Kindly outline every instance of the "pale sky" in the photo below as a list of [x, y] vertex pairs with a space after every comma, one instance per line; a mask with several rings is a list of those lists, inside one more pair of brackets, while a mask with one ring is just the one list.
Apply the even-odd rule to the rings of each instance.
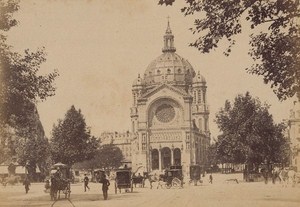
[[175, 38], [176, 53], [189, 60], [195, 71], [199, 71], [207, 80], [207, 97], [210, 110], [210, 128], [213, 138], [219, 134], [217, 126], [213, 121], [218, 110], [223, 107], [226, 99], [232, 101], [237, 94], [250, 91], [251, 95], [259, 98], [263, 102], [271, 104], [270, 112], [278, 122], [288, 118], [289, 111], [292, 106], [292, 99], [280, 103], [270, 87], [264, 84], [261, 77], [250, 75], [244, 69], [251, 66], [252, 59], [247, 55], [250, 30], [244, 28], [244, 33], [236, 38], [236, 45], [229, 57], [222, 55], [227, 42], [222, 43], [218, 49], [208, 54], [200, 54], [196, 48], [188, 47], [188, 43], [192, 42], [195, 38], [188, 29], [192, 26], [194, 17], [184, 17], [180, 10], [182, 1], [178, 0], [174, 7], [158, 6], [158, 0], [149, 1], [131, 0], [60, 0], [21, 0], [20, 9], [14, 16], [19, 22], [19, 26], [12, 29], [8, 34], [8, 40], [17, 52], [28, 48], [33, 51], [42, 46], [46, 47], [47, 57], [47, 62], [42, 65], [42, 73], [48, 73], [57, 68], [60, 75], [55, 82], [57, 88], [56, 95], [38, 104], [38, 111], [47, 136], [49, 137], [54, 123], [63, 118], [67, 110], [73, 105], [81, 109], [87, 124], [91, 129], [93, 135], [99, 136], [102, 131], [123, 131], [130, 130], [130, 109], [132, 102], [132, 83], [139, 73], [142, 75], [150, 62], [160, 55], [163, 44], [163, 37], [167, 24], [167, 16], [170, 16], [170, 25]]

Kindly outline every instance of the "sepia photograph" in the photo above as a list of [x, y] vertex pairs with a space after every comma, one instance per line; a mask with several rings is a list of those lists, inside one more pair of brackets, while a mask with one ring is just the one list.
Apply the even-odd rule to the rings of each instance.
[[300, 207], [300, 0], [293, 0], [0, 0], [0, 207], [94, 207], [98, 206], [117, 207], [292, 207]]

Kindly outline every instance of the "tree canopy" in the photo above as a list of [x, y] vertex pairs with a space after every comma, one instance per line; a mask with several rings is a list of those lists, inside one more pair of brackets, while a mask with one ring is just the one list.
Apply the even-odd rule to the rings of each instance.
[[[263, 76], [264, 82], [269, 83], [274, 92], [280, 100], [284, 100], [297, 94], [300, 100], [300, 25], [299, 21], [300, 13], [300, 5], [299, 0], [275, 0], [271, 1], [267, 0], [228, 0], [224, 1], [216, 0], [185, 0], [186, 6], [180, 10], [186, 16], [195, 15], [194, 27], [190, 28], [193, 34], [197, 34], [197, 39], [189, 45], [196, 48], [202, 53], [207, 53], [218, 46], [221, 40], [227, 40], [229, 45], [224, 54], [228, 56], [232, 50], [232, 46], [236, 43], [235, 36], [243, 31], [243, 27], [250, 27], [253, 32], [250, 36], [250, 43], [251, 48], [249, 54], [253, 59], [254, 62], [252, 66], [246, 69], [248, 73]], [[159, 0], [159, 4], [164, 5], [172, 5], [176, 0]]]
[[46, 60], [45, 48], [39, 49], [35, 52], [26, 49], [23, 55], [12, 51], [12, 46], [8, 45], [6, 39], [6, 31], [19, 23], [13, 17], [14, 13], [19, 10], [19, 0], [0, 0], [0, 138], [0, 148], [1, 156], [0, 161], [6, 161], [12, 157], [16, 157], [19, 163], [24, 166], [29, 164], [29, 172], [34, 172], [37, 164], [42, 172], [46, 167], [45, 161], [49, 155], [49, 151], [46, 151], [49, 147], [39, 116], [36, 105], [40, 101], [44, 101], [48, 97], [54, 95], [55, 90], [54, 81], [58, 74], [57, 72], [50, 73], [45, 75], [40, 75], [41, 66]]
[[98, 168], [105, 169], [113, 169], [117, 168], [121, 166], [121, 162], [124, 158], [122, 152], [119, 147], [113, 144], [104, 144], [106, 145], [101, 145], [100, 147], [95, 154], [94, 158], [90, 159], [92, 160], [87, 160], [81, 163], [76, 164], [77, 167], [88, 169], [94, 169]]
[[281, 123], [279, 124], [275, 124], [271, 114], [269, 114], [267, 105], [262, 105], [259, 99], [251, 97], [251, 96], [248, 92], [244, 95], [238, 95], [235, 99], [233, 105], [227, 100], [224, 107], [217, 114], [215, 122], [216, 122], [221, 132], [216, 143], [218, 160], [222, 163], [237, 163], [260, 164], [264, 162], [271, 163], [282, 163], [288, 161], [288, 143], [284, 135], [285, 126]]
[[54, 162], [60, 162], [71, 165], [77, 162], [92, 159], [94, 156], [99, 143], [95, 137], [91, 136], [90, 130], [86, 125], [85, 120], [82, 114], [80, 109], [76, 110], [72, 105], [65, 115], [64, 120], [59, 120], [57, 125], [54, 125], [52, 132], [51, 143], [51, 150], [52, 158]]

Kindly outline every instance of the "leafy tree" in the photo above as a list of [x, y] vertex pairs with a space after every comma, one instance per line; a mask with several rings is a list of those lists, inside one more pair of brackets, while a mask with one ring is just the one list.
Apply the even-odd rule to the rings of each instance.
[[49, 147], [37, 110], [36, 105], [39, 101], [44, 101], [48, 97], [54, 95], [55, 89], [53, 82], [59, 73], [55, 72], [45, 75], [39, 75], [42, 63], [46, 61], [44, 49], [40, 49], [35, 52], [30, 52], [27, 48], [22, 55], [12, 51], [12, 47], [8, 45], [7, 46], [5, 32], [18, 23], [13, 17], [14, 12], [19, 11], [19, 1], [15, 0], [0, 0], [0, 78], [0, 145], [1, 157], [0, 161], [8, 160], [13, 156], [17, 156], [18, 162], [23, 166], [28, 165], [29, 173], [33, 175], [37, 164], [41, 171], [44, 172], [45, 161], [49, 155], [47, 151]]
[[216, 143], [212, 143], [214, 144], [211, 144], [208, 148], [206, 156], [207, 156], [208, 165], [210, 166], [214, 166], [220, 163], [218, 159], [217, 152], [217, 147]]
[[17, 0], [11, 0], [7, 1], [3, 0], [0, 0], [0, 10], [1, 8], [0, 17], [0, 30], [8, 31], [10, 28], [17, 25], [17, 21], [14, 19], [13, 18], [13, 13], [18, 11], [19, 7], [19, 1]]
[[121, 166], [121, 162], [124, 158], [121, 150], [120, 149], [120, 148], [113, 144], [107, 144], [101, 146], [99, 152], [96, 157], [96, 158], [99, 162], [99, 164], [98, 166], [105, 169], [116, 168], [120, 167]]
[[121, 166], [121, 162], [124, 158], [122, 152], [119, 147], [113, 144], [107, 144], [100, 146], [100, 147], [95, 154], [94, 158], [90, 160], [87, 160], [81, 163], [77, 163], [76, 166], [81, 168], [90, 169], [92, 170], [98, 168], [104, 169], [108, 169], [117, 168]]
[[[300, 61], [299, 57], [300, 53], [300, 26], [299, 22], [300, 12], [300, 5], [299, 0], [228, 0], [224, 1], [216, 0], [186, 0], [186, 6], [180, 10], [186, 16], [193, 15], [197, 16], [194, 22], [194, 27], [190, 29], [192, 33], [198, 35], [197, 39], [189, 45], [197, 48], [202, 53], [208, 53], [213, 49], [218, 47], [219, 42], [223, 39], [228, 40], [229, 46], [224, 54], [228, 56], [230, 54], [232, 47], [236, 42], [234, 38], [237, 34], [241, 33], [243, 27], [250, 27], [254, 33], [249, 36], [251, 37], [250, 44], [251, 48], [249, 52], [254, 61], [252, 67], [245, 69], [251, 74], [255, 74], [263, 77], [265, 83], [270, 83], [274, 92], [281, 101], [298, 93], [299, 100], [300, 98]], [[159, 4], [172, 5], [175, 0], [159, 0]]]
[[65, 116], [64, 120], [59, 120], [58, 125], [53, 127], [51, 141], [51, 151], [52, 157], [55, 162], [60, 162], [71, 165], [75, 163], [90, 159], [94, 157], [96, 150], [98, 146], [98, 142], [95, 137], [91, 136], [90, 131], [86, 125], [85, 120], [82, 114], [80, 109], [76, 110], [74, 106], [71, 107], [67, 112]]
[[227, 162], [234, 163], [260, 164], [264, 162], [271, 163], [277, 163], [286, 161], [288, 156], [285, 149], [288, 143], [283, 134], [285, 129], [284, 123], [275, 124], [272, 117], [268, 111], [269, 106], [261, 104], [259, 100], [254, 98], [247, 92], [244, 96], [239, 94], [235, 99], [233, 105], [227, 100], [224, 107], [218, 113], [215, 120], [221, 132], [216, 142], [218, 159], [223, 163]]

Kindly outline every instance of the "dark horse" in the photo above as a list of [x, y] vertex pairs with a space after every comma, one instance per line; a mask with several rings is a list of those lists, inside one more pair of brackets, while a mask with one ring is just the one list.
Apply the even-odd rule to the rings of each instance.
[[58, 177], [52, 177], [51, 179], [51, 183], [50, 192], [51, 200], [55, 200], [60, 198], [60, 191], [63, 191], [64, 195], [65, 193], [65, 198], [69, 198], [70, 196], [71, 191], [70, 190], [70, 182], [66, 179], [65, 179]]
[[144, 188], [145, 184], [145, 181], [146, 177], [144, 177], [139, 174], [138, 176], [133, 175], [132, 178], [132, 182], [136, 188], [136, 184], [139, 184], [140, 186], [140, 187]]

